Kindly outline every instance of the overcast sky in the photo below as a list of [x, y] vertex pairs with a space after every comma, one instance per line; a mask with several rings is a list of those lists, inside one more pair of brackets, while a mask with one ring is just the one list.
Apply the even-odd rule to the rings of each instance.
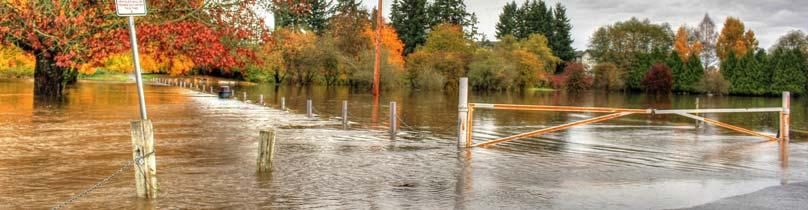
[[[599, 27], [619, 21], [627, 20], [631, 17], [646, 18], [655, 23], [669, 22], [674, 30], [684, 23], [693, 27], [701, 21], [705, 13], [709, 13], [716, 23], [719, 33], [725, 18], [729, 16], [739, 17], [745, 23], [746, 27], [754, 30], [760, 42], [760, 47], [767, 48], [777, 40], [777, 38], [791, 30], [800, 30], [807, 31], [808, 25], [808, 0], [659, 0], [545, 0], [554, 6], [556, 2], [560, 2], [567, 7], [567, 12], [573, 26], [572, 36], [575, 40], [573, 46], [579, 50], [585, 49], [592, 33]], [[465, 0], [468, 11], [476, 13], [480, 22], [478, 26], [480, 31], [490, 39], [494, 39], [495, 26], [503, 6], [512, 0]], [[389, 17], [390, 6], [393, 0], [384, 0], [384, 9], [385, 17]], [[378, 0], [363, 0], [363, 4], [369, 8], [377, 6]], [[515, 0], [519, 5], [526, 0]]]

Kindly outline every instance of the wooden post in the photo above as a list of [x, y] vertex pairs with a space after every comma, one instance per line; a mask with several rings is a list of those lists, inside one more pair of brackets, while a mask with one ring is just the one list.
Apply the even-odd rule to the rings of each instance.
[[243, 93], [243, 101], [247, 101], [247, 95], [246, 91], [244, 92]]
[[214, 89], [212, 84], [210, 87], [210, 93], [213, 94], [214, 93]]
[[790, 130], [790, 113], [791, 101], [790, 92], [783, 92], [782, 99], [782, 106], [783, 110], [780, 116], [780, 146], [781, 164], [786, 167], [788, 163], [789, 152]]
[[342, 107], [342, 123], [344, 127], [347, 127], [348, 123], [348, 102], [347, 100], [343, 100]]
[[396, 113], [397, 111], [396, 106], [396, 102], [390, 102], [390, 135], [393, 137], [395, 137], [397, 132], [397, 117]]
[[150, 120], [140, 120], [131, 122], [131, 133], [133, 148], [133, 159], [135, 162], [135, 171], [136, 189], [138, 197], [149, 198], [156, 198], [159, 190], [159, 186], [157, 182], [156, 171], [156, 158], [152, 124]]
[[313, 100], [309, 99], [307, 101], [307, 117], [309, 118], [313, 118], [313, 108], [312, 101]]
[[262, 93], [259, 98], [259, 104], [264, 105], [264, 97]]
[[260, 131], [259, 148], [259, 152], [257, 164], [258, 169], [259, 173], [270, 172], [272, 168], [272, 164], [275, 151], [275, 146], [276, 134], [274, 130], [269, 130], [265, 131]]
[[286, 111], [286, 102], [285, 97], [282, 97], [281, 100], [281, 109], [282, 111]]
[[201, 92], [203, 92], [204, 93], [206, 89], [207, 89], [205, 84], [202, 84]]
[[466, 145], [467, 126], [468, 124], [467, 120], [468, 118], [468, 78], [464, 77], [460, 78], [459, 85], [458, 113], [458, 122], [457, 129], [458, 127], [457, 140], [457, 147], [467, 147], [471, 145]]

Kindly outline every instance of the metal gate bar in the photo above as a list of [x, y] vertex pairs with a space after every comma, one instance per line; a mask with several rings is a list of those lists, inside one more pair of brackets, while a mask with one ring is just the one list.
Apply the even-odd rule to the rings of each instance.
[[600, 122], [612, 119], [629, 115], [634, 113], [626, 112], [621, 112], [588, 119], [574, 122], [552, 127], [542, 129], [530, 132], [515, 135], [499, 139], [481, 143], [472, 145], [472, 147], [483, 147], [495, 144], [502, 143], [524, 138], [527, 138], [553, 132], [567, 129], [575, 126], [588, 124]]

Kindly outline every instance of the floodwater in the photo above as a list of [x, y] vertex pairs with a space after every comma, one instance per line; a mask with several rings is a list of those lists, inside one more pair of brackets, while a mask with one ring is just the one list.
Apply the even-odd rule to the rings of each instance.
[[[388, 91], [375, 103], [369, 91], [340, 88], [249, 85], [235, 87], [239, 98], [246, 91], [248, 101], [219, 99], [208, 94], [172, 86], [149, 84], [145, 88], [150, 118], [154, 121], [160, 193], [155, 201], [136, 199], [132, 170], [127, 171], [69, 206], [76, 209], [223, 208], [235, 209], [278, 208], [381, 209], [662, 209], [688, 207], [772, 186], [808, 180], [808, 111], [806, 98], [795, 98], [792, 107], [792, 144], [788, 167], [781, 167], [777, 143], [708, 125], [695, 129], [693, 120], [672, 116], [630, 116], [537, 137], [472, 150], [458, 150], [454, 141], [457, 104], [456, 93]], [[34, 102], [32, 82], [0, 80], [0, 209], [43, 209], [52, 207], [90, 187], [118, 169], [131, 158], [130, 121], [138, 118], [136, 90], [134, 84], [82, 82], [71, 88], [66, 100], [56, 103]], [[701, 97], [701, 108], [779, 107], [782, 99], [775, 97], [713, 97], [686, 95], [659, 97], [628, 93], [589, 92], [573, 95], [556, 92], [472, 92], [470, 102], [645, 108], [693, 108], [695, 97]], [[477, 110], [474, 116], [474, 142], [480, 142], [592, 117], [599, 114]], [[256, 174], [256, 165], [259, 130], [277, 128], [278, 149], [272, 174]], [[706, 116], [725, 122], [768, 133], [776, 133], [778, 117], [772, 114], [723, 114]], [[390, 101], [396, 101], [402, 124], [398, 137], [392, 140], [387, 132]], [[349, 100], [350, 128], [344, 130], [338, 119], [342, 100]], [[317, 120], [306, 119], [304, 111], [307, 97], [313, 99]], [[278, 111], [280, 97], [286, 97], [290, 112]], [[264, 95], [266, 106], [256, 105], [260, 94]]]

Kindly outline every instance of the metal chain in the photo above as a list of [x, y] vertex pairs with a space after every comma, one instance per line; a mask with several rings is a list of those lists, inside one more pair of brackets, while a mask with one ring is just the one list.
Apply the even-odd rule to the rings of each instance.
[[61, 209], [74, 202], [91, 192], [96, 190], [101, 187], [112, 179], [119, 175], [124, 171], [128, 169], [137, 162], [138, 166], [143, 164], [143, 159], [154, 154], [154, 152], [150, 153], [145, 155], [129, 161], [116, 171], [110, 175], [100, 181], [91, 187], [80, 193], [63, 202], [52, 208], [54, 210]]

